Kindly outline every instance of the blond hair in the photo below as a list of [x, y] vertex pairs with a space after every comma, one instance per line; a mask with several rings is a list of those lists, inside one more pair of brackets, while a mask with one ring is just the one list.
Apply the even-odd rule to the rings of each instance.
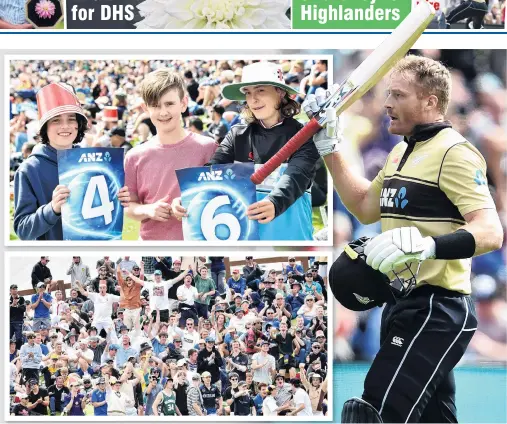
[[438, 101], [437, 108], [442, 115], [446, 114], [450, 100], [451, 87], [452, 85], [450, 72], [442, 63], [430, 58], [412, 55], [408, 55], [397, 63], [393, 68], [391, 72], [391, 76], [395, 74], [400, 74], [405, 77], [411, 79], [418, 89], [418, 97], [433, 95], [437, 97]]
[[148, 74], [141, 84], [140, 91], [141, 96], [146, 105], [151, 106], [157, 106], [161, 97], [169, 91], [174, 89], [177, 90], [181, 100], [185, 95], [185, 84], [183, 78], [178, 73], [174, 72], [167, 68], [161, 68]]
[[[301, 105], [290, 97], [288, 93], [284, 91], [284, 95], [276, 109], [280, 111], [282, 118], [290, 118], [300, 113]], [[244, 107], [240, 114], [243, 119], [249, 124], [256, 122], [258, 122], [253, 113], [245, 102]], [[283, 90], [277, 87], [278, 90]]]

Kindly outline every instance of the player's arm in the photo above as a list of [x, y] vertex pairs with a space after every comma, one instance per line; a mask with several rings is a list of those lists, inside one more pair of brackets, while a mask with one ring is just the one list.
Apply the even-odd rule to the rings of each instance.
[[361, 223], [366, 224], [374, 223], [380, 219], [380, 194], [383, 177], [383, 170], [381, 170], [375, 182], [372, 182], [362, 176], [357, 174], [347, 162], [342, 152], [333, 152], [324, 156], [324, 161], [332, 177], [334, 187], [344, 205]]

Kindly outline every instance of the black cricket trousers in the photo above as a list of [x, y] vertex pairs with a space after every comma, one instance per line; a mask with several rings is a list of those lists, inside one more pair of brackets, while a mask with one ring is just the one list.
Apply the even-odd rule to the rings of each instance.
[[381, 334], [381, 346], [365, 379], [363, 398], [378, 410], [384, 422], [397, 423], [436, 422], [440, 423], [457, 422], [455, 402], [455, 384], [452, 370], [463, 355], [477, 327], [477, 322], [475, 308], [472, 300], [469, 296], [434, 286], [427, 285], [414, 289], [406, 298], [398, 299], [394, 305], [386, 305], [382, 315]]
[[450, 24], [457, 22], [464, 19], [472, 19], [474, 29], [481, 29], [483, 20], [488, 11], [488, 5], [484, 2], [480, 2], [472, 1], [468, 0], [463, 2], [449, 13], [447, 17], [447, 22]]

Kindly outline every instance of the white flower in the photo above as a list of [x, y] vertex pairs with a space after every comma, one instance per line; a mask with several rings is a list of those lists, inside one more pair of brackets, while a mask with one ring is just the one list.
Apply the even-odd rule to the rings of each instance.
[[137, 29], [290, 29], [290, 19], [285, 16], [290, 4], [288, 0], [146, 0], [137, 6], [144, 19], [136, 24]]

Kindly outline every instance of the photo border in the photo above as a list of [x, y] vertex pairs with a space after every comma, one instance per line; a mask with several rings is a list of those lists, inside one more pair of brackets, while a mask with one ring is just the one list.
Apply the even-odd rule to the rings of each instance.
[[[10, 240], [10, 178], [6, 178], [5, 185], [4, 213], [6, 218], [4, 224], [4, 245], [10, 247], [22, 247], [26, 246], [43, 247], [53, 246], [60, 247], [72, 246], [109, 247], [157, 246], [170, 247], [218, 247], [222, 248], [235, 247], [249, 247], [253, 246], [268, 247], [333, 247], [333, 184], [331, 174], [327, 172], [328, 189], [327, 196], [328, 215], [327, 220], [327, 241], [293, 241], [289, 240], [279, 241], [237, 241], [233, 242], [201, 241], [144, 240], [129, 241], [123, 240], [100, 241], [96, 240], [84, 241], [36, 241]], [[156, 60], [172, 59], [185, 60], [230, 60], [235, 57], [247, 60], [269, 60], [284, 59], [291, 60], [302, 59], [309, 60], [324, 59], [328, 61], [328, 86], [333, 85], [333, 54], [320, 54], [310, 53], [306, 54], [262, 53], [257, 54], [247, 53], [243, 54], [237, 53], [225, 54], [221, 52], [217, 54], [205, 54], [199, 53], [192, 54], [186, 53], [180, 55], [175, 53], [156, 55], [152, 53], [145, 55], [109, 54], [99, 53], [95, 55], [87, 54], [80, 56], [76, 55], [40, 54], [5, 54], [3, 58], [4, 62], [5, 118], [4, 138], [10, 140], [8, 118], [10, 111], [9, 95], [10, 91], [10, 62], [16, 60], [30, 61], [35, 60]], [[10, 143], [5, 143], [4, 152], [5, 156], [4, 161], [6, 173], [10, 171]]]
[[[328, 381], [328, 416], [281, 416], [271, 417], [251, 416], [243, 417], [233, 416], [228, 418], [215, 415], [213, 421], [218, 422], [311, 422], [334, 422], [334, 400], [333, 396], [334, 382], [333, 368], [334, 348], [334, 296], [328, 299], [327, 308], [328, 326], [327, 330], [328, 354], [328, 371], [327, 375]], [[10, 391], [9, 368], [5, 366], [4, 389], [5, 396], [4, 405], [4, 422], [63, 422], [74, 421], [87, 422], [91, 421], [110, 422], [118, 422], [118, 416], [102, 417], [98, 420], [93, 416], [78, 417], [74, 416], [68, 416], [61, 420], [49, 415], [38, 417], [33, 416], [23, 417], [17, 417], [9, 415], [10, 407]], [[253, 255], [272, 256], [305, 256], [309, 257], [326, 256], [328, 260], [328, 278], [333, 259], [333, 255], [331, 250], [317, 251], [254, 251]], [[36, 258], [48, 253], [41, 250], [30, 250], [30, 252], [12, 251], [6, 251], [4, 257], [4, 281], [10, 281], [11, 258], [16, 257], [26, 257], [28, 253]], [[170, 419], [164, 416], [143, 416], [148, 418], [146, 422], [162, 421], [181, 422], [189, 422], [204, 421], [207, 417], [195, 416], [187, 416]], [[195, 250], [181, 252], [169, 251], [162, 252], [169, 256], [199, 256], [203, 253]], [[214, 254], [222, 254], [227, 257], [236, 256], [241, 256], [247, 252], [229, 250], [221, 252], [207, 252]], [[122, 416], [120, 421], [135, 422], [145, 422], [138, 416]], [[143, 253], [137, 250], [131, 253], [137, 255], [156, 256], [162, 253], [151, 250]], [[9, 352], [9, 342], [8, 337], [4, 337], [4, 354], [7, 362]], [[112, 249], [106, 251], [112, 256], [124, 256], [126, 252]], [[56, 251], [50, 253], [50, 256], [63, 257], [68, 256], [70, 252]], [[4, 308], [4, 318], [7, 326], [10, 322], [8, 308]], [[87, 251], [77, 252], [82, 255], [93, 255], [97, 251]], [[8, 295], [6, 285], [5, 289], [5, 301]], [[328, 294], [332, 294], [329, 289], [328, 283]]]

